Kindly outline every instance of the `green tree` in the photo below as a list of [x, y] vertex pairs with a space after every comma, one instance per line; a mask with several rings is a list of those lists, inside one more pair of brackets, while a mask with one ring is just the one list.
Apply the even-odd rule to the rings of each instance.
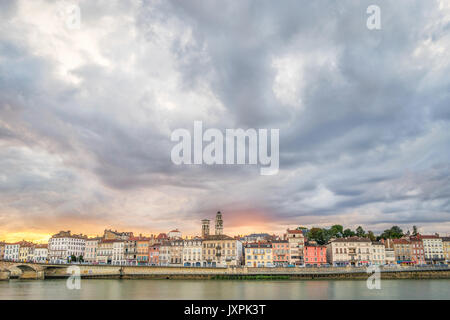
[[76, 256], [75, 255], [71, 255], [70, 260], [72, 262], [76, 262]]
[[343, 236], [346, 237], [351, 237], [356, 235], [355, 232], [354, 232], [350, 229], [348, 228], [343, 231]]
[[329, 229], [329, 233], [331, 237], [338, 238], [342, 238], [343, 236], [343, 226], [341, 225], [334, 225]]
[[404, 234], [403, 235], [403, 231], [400, 227], [396, 226], [394, 226], [389, 229], [387, 229], [381, 234], [381, 238], [386, 239], [397, 239], [401, 238]]
[[329, 231], [326, 229], [319, 228], [315, 227], [312, 227], [307, 234], [307, 238], [310, 240], [313, 240], [322, 245], [327, 243], [331, 237], [330, 236]]
[[376, 237], [372, 231], [368, 231], [367, 236], [371, 241], [376, 241], [377, 239]]
[[78, 258], [79, 263], [80, 262], [84, 262], [84, 259], [82, 255], [81, 254]]
[[359, 237], [365, 237], [366, 235], [365, 231], [364, 230], [361, 226], [358, 226], [356, 230], [356, 235]]
[[417, 226], [414, 225], [413, 227], [413, 231], [412, 235], [415, 236], [419, 235], [418, 234], [418, 231]]

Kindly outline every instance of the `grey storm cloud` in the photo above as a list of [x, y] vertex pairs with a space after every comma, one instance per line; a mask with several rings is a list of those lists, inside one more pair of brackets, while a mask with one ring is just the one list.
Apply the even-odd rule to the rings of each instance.
[[[378, 231], [393, 223], [408, 227], [416, 223], [428, 231], [448, 232], [450, 224], [450, 76], [450, 19], [450, 6], [444, 1], [376, 1], [381, 10], [381, 30], [368, 30], [366, 9], [373, 1], [180, 1], [41, 1], [2, 1], [0, 13], [0, 214], [4, 223], [17, 226], [17, 221], [26, 217], [74, 218], [114, 221], [128, 227], [143, 226], [149, 229], [169, 228], [181, 217], [188, 224], [184, 229], [197, 228], [198, 220], [221, 208], [235, 228], [249, 211], [272, 226], [342, 224], [347, 226], [364, 225]], [[280, 128], [280, 172], [276, 176], [261, 177], [257, 168], [250, 166], [175, 166], [170, 159], [170, 133], [177, 128], [192, 129], [194, 120], [202, 120], [206, 128]], [[72, 31], [65, 26], [64, 5], [78, 3], [81, 14], [81, 29]]]

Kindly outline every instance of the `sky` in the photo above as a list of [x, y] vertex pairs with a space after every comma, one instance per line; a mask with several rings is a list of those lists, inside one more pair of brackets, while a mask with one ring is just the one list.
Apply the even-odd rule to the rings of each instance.
[[[446, 1], [401, 0], [397, 1], [287, 1], [211, 1], [85, 0], [81, 1], [3, 0], [0, 4], [0, 239], [43, 241], [61, 229], [95, 236], [107, 228], [146, 234], [156, 234], [178, 228], [185, 235], [201, 234], [201, 218], [213, 219], [218, 209], [223, 213], [224, 233], [232, 235], [258, 232], [281, 233], [296, 226], [323, 227], [339, 224], [352, 228], [360, 226], [378, 233], [396, 224], [406, 231], [416, 225], [422, 233], [450, 234], [450, 3]], [[204, 128], [279, 129], [280, 168], [277, 175], [262, 176], [255, 165], [175, 165], [171, 160], [171, 133], [178, 128], [192, 130], [194, 121], [202, 121]], [[380, 7], [381, 30], [369, 30], [365, 24], [370, 15], [365, 11], [372, 3]], [[80, 9], [79, 29], [71, 23], [71, 4]]]

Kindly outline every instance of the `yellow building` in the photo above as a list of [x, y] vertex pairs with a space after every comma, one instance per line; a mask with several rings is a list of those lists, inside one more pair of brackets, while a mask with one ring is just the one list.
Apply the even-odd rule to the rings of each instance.
[[442, 237], [443, 248], [444, 256], [445, 260], [447, 264], [450, 263], [450, 237]]
[[140, 236], [136, 238], [136, 245], [137, 259], [137, 263], [140, 265], [144, 265], [148, 264], [150, 238], [144, 237]]
[[115, 241], [114, 239], [110, 239], [106, 240], [107, 239], [102, 239], [98, 244], [97, 254], [96, 258], [96, 262], [100, 263], [101, 264], [110, 264], [112, 263], [113, 251], [113, 245]]
[[265, 242], [263, 243], [249, 243], [244, 246], [245, 264], [248, 267], [269, 267], [273, 266], [272, 244]]
[[203, 266], [236, 266], [241, 265], [242, 261], [242, 243], [238, 240], [233, 238], [226, 235], [208, 235], [203, 240], [203, 247], [202, 254]]
[[19, 260], [23, 262], [27, 262], [30, 261], [30, 263], [33, 259], [34, 249], [34, 244], [29, 242], [23, 241], [21, 243], [20, 241], [19, 256]]

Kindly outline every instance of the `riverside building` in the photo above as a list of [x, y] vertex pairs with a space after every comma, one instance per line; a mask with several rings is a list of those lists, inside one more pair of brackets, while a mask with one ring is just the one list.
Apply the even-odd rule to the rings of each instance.
[[437, 235], [421, 235], [421, 237], [423, 244], [425, 255], [425, 260], [427, 264], [440, 264], [445, 262], [444, 254], [444, 249], [442, 239]]
[[61, 231], [50, 238], [48, 244], [49, 254], [49, 258], [51, 262], [60, 263], [66, 263], [73, 255], [77, 258], [81, 256], [83, 257], [85, 253], [85, 248], [87, 236], [80, 234], [71, 234], [71, 230], [67, 231]]
[[272, 242], [272, 249], [273, 261], [274, 265], [279, 266], [286, 266], [289, 264], [290, 258], [289, 242], [286, 240], [275, 240], [273, 241]]
[[349, 237], [347, 238], [339, 238], [334, 240], [327, 245], [327, 261], [334, 266], [345, 266], [349, 265], [356, 266], [366, 265], [370, 263], [371, 258], [371, 254], [372, 244], [371, 240], [367, 238], [355, 237]]
[[267, 242], [258, 242], [256, 243], [248, 243], [244, 245], [245, 265], [249, 267], [269, 267], [273, 266], [272, 244]]

